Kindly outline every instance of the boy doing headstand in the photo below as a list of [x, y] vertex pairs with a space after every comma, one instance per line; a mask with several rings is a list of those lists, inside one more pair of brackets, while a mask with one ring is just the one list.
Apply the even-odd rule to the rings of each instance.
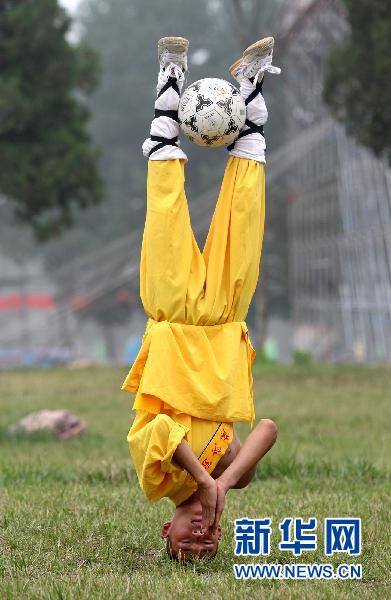
[[228, 148], [230, 155], [204, 249], [200, 250], [193, 234], [184, 187], [184, 165], [187, 157], [178, 145], [178, 105], [187, 70], [188, 41], [183, 38], [162, 38], [158, 44], [160, 68], [154, 117], [149, 138], [143, 144], [144, 155], [148, 157], [147, 210], [140, 262], [140, 293], [144, 308], [149, 318], [139, 354], [123, 385], [124, 391], [137, 392], [134, 404], [136, 416], [127, 439], [141, 488], [149, 500], [156, 501], [164, 497], [170, 498], [176, 507], [172, 520], [163, 524], [162, 536], [167, 539], [167, 548], [171, 557], [186, 561], [191, 555], [215, 556], [221, 535], [220, 520], [227, 490], [246, 487], [254, 475], [257, 463], [275, 443], [277, 427], [271, 420], [261, 419], [241, 446], [234, 429], [235, 421], [254, 421], [252, 365], [255, 356], [245, 320], [257, 283], [264, 229], [265, 189], [264, 173], [265, 145], [263, 126], [267, 119], [267, 111], [262, 94], [264, 72], [280, 72], [271, 64], [274, 41], [270, 36], [250, 46], [229, 70], [240, 84], [240, 91], [247, 105], [246, 124], [236, 140]]

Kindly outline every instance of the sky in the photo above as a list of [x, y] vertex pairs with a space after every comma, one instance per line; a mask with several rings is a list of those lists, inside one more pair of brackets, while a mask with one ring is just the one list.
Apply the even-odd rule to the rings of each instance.
[[[78, 43], [82, 34], [82, 29], [78, 24], [74, 22], [70, 30], [67, 35], [68, 41], [72, 43]], [[81, 0], [59, 0], [59, 4], [66, 8], [67, 11], [72, 15], [74, 15]]]
[[80, 0], [59, 0], [60, 4], [62, 4], [68, 11], [72, 13], [75, 12], [75, 11]]

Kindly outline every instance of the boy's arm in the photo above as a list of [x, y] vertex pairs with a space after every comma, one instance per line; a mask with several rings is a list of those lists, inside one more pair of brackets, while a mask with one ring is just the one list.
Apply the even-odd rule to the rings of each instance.
[[212, 526], [215, 520], [215, 515], [217, 500], [217, 486], [215, 481], [198, 461], [186, 440], [182, 439], [174, 453], [173, 458], [178, 465], [190, 473], [198, 484], [197, 494], [202, 506], [202, 527], [208, 529]]
[[255, 472], [257, 464], [261, 458], [265, 455], [275, 442], [277, 435], [277, 428], [274, 422], [268, 419], [262, 419], [246, 439], [233, 461], [216, 481], [218, 490], [218, 498], [214, 525], [217, 526], [224, 508], [225, 495], [229, 489], [237, 487], [245, 487], [251, 480]]

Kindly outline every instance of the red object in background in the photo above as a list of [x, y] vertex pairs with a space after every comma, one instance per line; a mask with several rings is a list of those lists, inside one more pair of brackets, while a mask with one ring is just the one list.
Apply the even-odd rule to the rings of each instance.
[[22, 298], [20, 295], [14, 294], [10, 294], [8, 295], [0, 296], [0, 310], [17, 310], [21, 308], [22, 304]]
[[56, 305], [52, 295], [44, 294], [32, 294], [25, 297], [25, 302], [28, 307], [34, 309], [55, 309]]
[[49, 294], [30, 294], [26, 296], [23, 296], [19, 294], [0, 295], [0, 311], [8, 311], [19, 310], [24, 307], [35, 310], [47, 310], [54, 309], [56, 306], [53, 296]]
[[[25, 308], [32, 310], [51, 310], [56, 308], [56, 303], [52, 294], [30, 294], [25, 296], [13, 293], [15, 294], [10, 294], [0, 295], [0, 311], [16, 311]], [[84, 309], [92, 303], [88, 296], [79, 294], [72, 297], [71, 302], [72, 309], [76, 311]], [[130, 305], [133, 300], [133, 296], [130, 290], [123, 289], [118, 291], [116, 294], [117, 303]]]

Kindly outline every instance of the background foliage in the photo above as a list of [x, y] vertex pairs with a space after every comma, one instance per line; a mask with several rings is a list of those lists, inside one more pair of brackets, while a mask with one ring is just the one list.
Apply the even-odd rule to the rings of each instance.
[[97, 149], [91, 143], [90, 135], [86, 127], [89, 113], [84, 97], [96, 87], [98, 71], [97, 53], [86, 45], [71, 45], [66, 38], [71, 22], [65, 11], [59, 7], [57, 0], [38, 0], [23, 2], [9, 0], [0, 4], [0, 190], [9, 200], [18, 219], [29, 224], [39, 238], [53, 237], [74, 222], [75, 209], [95, 204], [101, 197], [101, 183], [97, 170]]
[[391, 164], [391, 58], [389, 48], [391, 36], [391, 13], [389, 0], [344, 0], [351, 29], [350, 34], [330, 52], [325, 80], [324, 97], [335, 117], [345, 124], [348, 131], [361, 143], [372, 149], [376, 155], [385, 155]]

